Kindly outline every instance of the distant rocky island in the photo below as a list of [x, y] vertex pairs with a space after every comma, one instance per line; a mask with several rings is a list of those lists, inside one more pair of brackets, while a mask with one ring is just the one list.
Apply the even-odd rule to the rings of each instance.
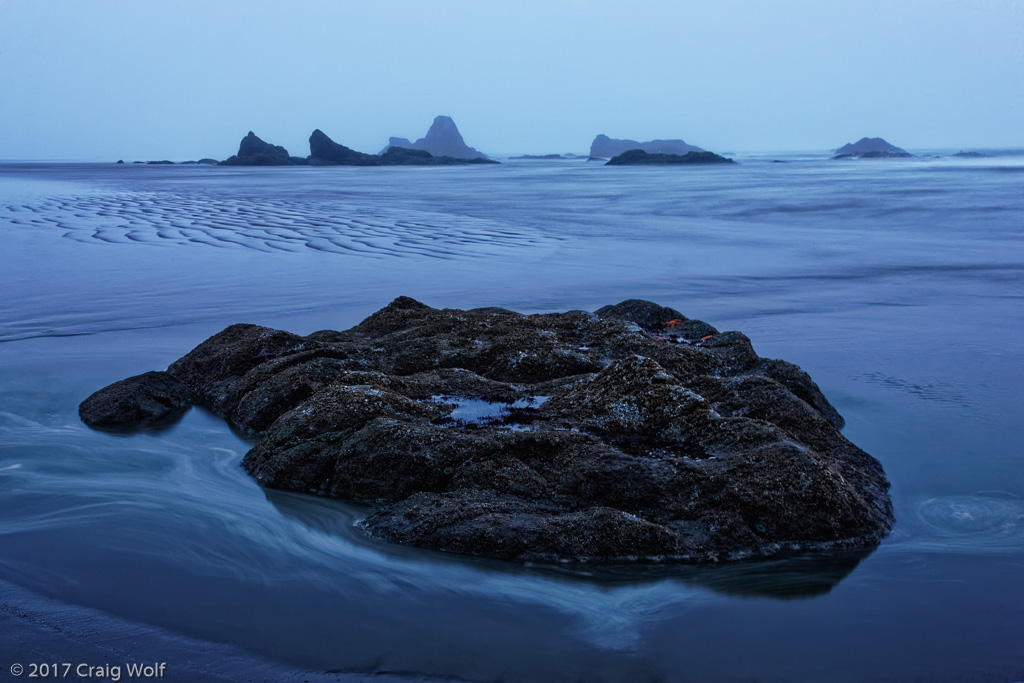
[[305, 158], [291, 156], [284, 147], [267, 143], [251, 131], [241, 140], [237, 154], [219, 163], [228, 165], [265, 166], [306, 164]]
[[580, 158], [580, 155], [569, 153], [564, 154], [532, 155], [528, 154], [508, 157], [512, 160], [563, 160], [576, 159]]
[[[220, 162], [215, 159], [209, 158], [204, 158], [197, 160], [191, 160], [179, 162], [174, 162], [169, 160], [139, 161], [133, 161], [132, 164], [163, 165], [218, 165]], [[124, 165], [125, 163], [123, 159], [116, 161], [116, 164]]]
[[707, 150], [686, 143], [682, 140], [676, 139], [663, 140], [659, 139], [643, 142], [626, 139], [613, 139], [603, 134], [598, 134], [590, 146], [590, 157], [596, 159], [608, 159], [633, 150], [641, 150], [650, 154], [661, 154], [684, 155], [690, 152], [703, 152]]
[[389, 138], [389, 142], [379, 154], [384, 155], [392, 148], [397, 147], [412, 150], [426, 151], [435, 156], [462, 159], [488, 158], [487, 156], [466, 144], [453, 119], [448, 116], [441, 115], [436, 117], [424, 137], [412, 142], [406, 138], [396, 137]]
[[835, 150], [832, 159], [899, 158], [909, 158], [913, 155], [881, 138], [869, 138], [865, 137], [854, 143], [849, 143]]
[[886, 478], [879, 462], [841, 436], [842, 418], [807, 374], [791, 363], [758, 357], [744, 334], [724, 331], [652, 302], [631, 299], [599, 310], [526, 315], [498, 308], [468, 310], [436, 309], [402, 296], [352, 329], [300, 335], [239, 323], [216, 334], [162, 372], [150, 372], [118, 382], [88, 397], [80, 406], [82, 421], [93, 427], [124, 430], [174, 418], [191, 405], [201, 405], [258, 439], [241, 464], [263, 486], [369, 504], [376, 508], [359, 526], [374, 537], [411, 546], [516, 561], [565, 562], [711, 562], [774, 556], [802, 549], [872, 548], [889, 530], [893, 517]]
[[[240, 141], [238, 152], [222, 162], [211, 159], [183, 163], [218, 164], [228, 166], [383, 166], [406, 165], [425, 166], [499, 163], [466, 144], [453, 120], [447, 116], [438, 116], [434, 120], [426, 136], [414, 142], [394, 136], [380, 154], [366, 154], [336, 142], [318, 128], [309, 137], [309, 155], [305, 157], [293, 156], [282, 146], [266, 142], [251, 131]], [[729, 159], [678, 140], [655, 140], [642, 143], [631, 140], [614, 140], [599, 134], [591, 147], [591, 160], [598, 154], [612, 155], [607, 165], [655, 165], [736, 163]], [[529, 160], [580, 159], [575, 154], [517, 155], [510, 159]], [[172, 164], [172, 161], [152, 161], [148, 164]]]
[[[293, 156], [284, 147], [264, 141], [251, 131], [240, 141], [238, 152], [224, 161], [209, 158], [179, 162], [180, 165], [271, 166], [311, 165], [316, 166], [432, 166], [500, 163], [467, 145], [452, 118], [444, 115], [436, 117], [424, 137], [414, 141], [394, 136], [379, 154], [366, 154], [336, 142], [318, 128], [309, 137], [310, 154], [304, 157]], [[607, 161], [606, 165], [670, 165], [735, 164], [734, 160], [687, 143], [680, 139], [657, 139], [643, 142], [627, 139], [614, 139], [600, 133], [592, 141], [589, 157], [573, 154], [527, 154], [507, 157], [512, 160], [564, 160], [585, 158], [589, 161]], [[832, 159], [868, 159], [911, 158], [915, 156], [881, 138], [864, 138], [833, 150]], [[990, 155], [974, 151], [961, 151], [950, 156], [960, 158], [986, 158]], [[176, 163], [168, 160], [133, 161], [132, 164], [171, 165]], [[117, 164], [125, 164], [125, 160], [118, 160]]]
[[[324, 166], [390, 166], [401, 165], [426, 166], [500, 163], [466, 145], [453, 120], [447, 116], [437, 116], [426, 136], [413, 143], [403, 138], [391, 138], [391, 143], [378, 155], [359, 152], [334, 141], [319, 129], [314, 130], [309, 139], [310, 153], [307, 157], [293, 156], [282, 146], [266, 142], [251, 131], [240, 141], [238, 152], [224, 161], [207, 158], [196, 161], [180, 162], [186, 164], [238, 166], [294, 166], [301, 165]], [[175, 163], [168, 160], [143, 162], [136, 160], [133, 164], [170, 165]], [[117, 164], [125, 164], [122, 159]]]
[[639, 149], [635, 149], [623, 153], [612, 158], [604, 165], [674, 165], [697, 164], [734, 164], [734, 160], [706, 151], [692, 151], [682, 155], [661, 153], [651, 154]]
[[371, 155], [356, 151], [344, 145], [337, 143], [319, 129], [315, 129], [309, 139], [310, 155], [307, 161], [312, 165], [336, 165], [369, 166], [380, 165], [381, 159], [376, 155]]
[[362, 153], [334, 141], [318, 128], [309, 137], [310, 155], [306, 158], [291, 156], [284, 147], [265, 142], [251, 131], [240, 141], [239, 152], [220, 164], [231, 166], [276, 166], [299, 165], [328, 166], [383, 166], [406, 165], [427, 166], [444, 165], [483, 164], [500, 163], [483, 157], [467, 158], [458, 158], [450, 156], [437, 156], [425, 150], [389, 146], [380, 156]]

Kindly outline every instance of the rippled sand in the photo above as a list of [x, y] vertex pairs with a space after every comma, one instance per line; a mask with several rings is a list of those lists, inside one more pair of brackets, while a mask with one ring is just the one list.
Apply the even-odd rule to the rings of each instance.
[[141, 195], [55, 198], [35, 204], [4, 206], [10, 225], [60, 228], [65, 238], [83, 242], [174, 244], [201, 244], [214, 247], [251, 249], [259, 251], [301, 251], [306, 249], [379, 258], [422, 256], [443, 259], [462, 259], [500, 252], [504, 248], [558, 241], [528, 228], [513, 229], [497, 221], [448, 214], [437, 215], [409, 210], [368, 209], [338, 201], [291, 202], [287, 200], [145, 193]]

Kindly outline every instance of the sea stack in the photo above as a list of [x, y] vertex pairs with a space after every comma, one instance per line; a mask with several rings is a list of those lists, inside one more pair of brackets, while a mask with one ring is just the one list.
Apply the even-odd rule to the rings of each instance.
[[492, 160], [480, 157], [471, 159], [446, 156], [436, 156], [425, 150], [393, 146], [380, 155], [372, 155], [359, 152], [335, 142], [317, 128], [310, 137], [310, 151], [309, 164], [320, 166], [341, 165], [350, 166], [431, 166], [499, 163]]
[[359, 152], [335, 142], [319, 129], [315, 129], [309, 138], [310, 152], [309, 163], [313, 165], [335, 165], [368, 166], [380, 165], [380, 157]]
[[833, 159], [891, 158], [908, 158], [914, 156], [881, 138], [869, 138], [865, 137], [854, 143], [849, 143], [835, 150]]
[[268, 143], [262, 140], [250, 130], [247, 135], [241, 140], [237, 154], [220, 163], [224, 165], [251, 166], [267, 166], [303, 164], [306, 160], [296, 157], [291, 157], [284, 147]]
[[453, 119], [448, 116], [440, 115], [435, 118], [425, 137], [412, 142], [406, 138], [394, 137], [389, 138], [389, 144], [380, 152], [383, 154], [393, 147], [427, 151], [436, 156], [445, 156], [460, 159], [488, 158], [484, 154], [466, 144]]

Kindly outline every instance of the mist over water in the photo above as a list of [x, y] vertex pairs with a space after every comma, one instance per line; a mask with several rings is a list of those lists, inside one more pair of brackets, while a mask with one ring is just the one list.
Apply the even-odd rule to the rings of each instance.
[[[481, 680], [690, 681], [1003, 681], [1023, 678], [1024, 428], [1019, 415], [1024, 371], [1024, 158], [838, 162], [783, 156], [745, 158], [734, 168], [610, 168], [579, 161], [513, 162], [483, 168], [251, 168], [0, 165], [0, 495], [0, 576], [50, 596], [203, 638], [233, 643], [297, 665], [348, 671], [409, 671]], [[261, 490], [238, 465], [250, 444], [213, 416], [194, 409], [173, 425], [132, 435], [91, 431], [77, 420], [77, 403], [105, 384], [168, 364], [232, 322], [253, 322], [301, 333], [350, 327], [400, 294], [436, 307], [501, 306], [525, 312], [596, 308], [634, 297], [652, 300], [719, 327], [746, 332], [761, 356], [784, 358], [805, 368], [847, 420], [846, 436], [881, 461], [892, 484], [897, 526], [874, 553], [821, 555], [729, 566], [580, 569], [510, 565], [396, 547], [367, 539], [356, 526], [367, 510], [315, 497]]]

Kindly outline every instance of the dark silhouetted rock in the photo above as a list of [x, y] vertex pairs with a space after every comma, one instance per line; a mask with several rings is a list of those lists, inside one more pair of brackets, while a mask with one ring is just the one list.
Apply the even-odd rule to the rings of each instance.
[[986, 154], [974, 151], [962, 151], [952, 155], [953, 157], [964, 158], [990, 158], [991, 155]]
[[522, 155], [509, 157], [510, 159], [517, 160], [559, 160], [575, 158], [575, 156], [556, 154], [548, 154], [546, 155]]
[[147, 425], [168, 416], [182, 411], [195, 403], [199, 398], [189, 386], [168, 373], [152, 371], [122, 380], [94, 393], [80, 404], [79, 414], [84, 423], [92, 427], [111, 428], [128, 426]]
[[119, 160], [115, 163], [118, 164], [123, 164], [126, 163], [122, 160]]
[[701, 148], [688, 144], [681, 140], [654, 140], [646, 142], [638, 142], [634, 140], [622, 139], [612, 139], [605, 135], [600, 134], [593, 140], [590, 151], [590, 157], [598, 159], [607, 159], [632, 150], [642, 150], [650, 154], [667, 154], [684, 155], [690, 152], [704, 152]]
[[385, 163], [389, 162], [414, 164], [418, 163], [427, 164], [437, 157], [424, 150], [420, 150], [396, 146], [391, 146], [384, 151], [380, 156]]
[[174, 162], [169, 160], [155, 160], [145, 162], [149, 165], [174, 165]]
[[[806, 373], [788, 362], [760, 358], [741, 332], [725, 332], [648, 301], [630, 300], [596, 311], [525, 315], [502, 309], [439, 310], [402, 296], [349, 331], [319, 331], [305, 337], [254, 325], [232, 325], [168, 367], [167, 373], [195, 393], [195, 400], [260, 439], [243, 458], [243, 466], [261, 485], [376, 505], [361, 527], [378, 538], [422, 547], [518, 561], [628, 562], [633, 561], [697, 562], [766, 557], [797, 549], [868, 548], [887, 534], [893, 518], [887, 483], [880, 464], [840, 435], [842, 419]], [[155, 402], [153, 380], [131, 379], [102, 390], [83, 403], [82, 415], [112, 415], [118, 425], [146, 417], [136, 406]]]
[[447, 116], [436, 116], [425, 137], [413, 142], [407, 139], [394, 137], [390, 138], [387, 146], [382, 150], [382, 154], [392, 147], [399, 147], [430, 152], [433, 156], [446, 156], [458, 159], [473, 159], [487, 156], [467, 145], [453, 120]]
[[318, 129], [310, 137], [311, 156], [309, 162], [314, 165], [351, 165], [358, 166], [403, 165], [428, 166], [491, 163], [498, 163], [485, 158], [465, 159], [442, 156], [436, 156], [424, 150], [399, 147], [390, 147], [381, 155], [370, 155], [358, 152], [335, 142]]
[[376, 156], [359, 152], [335, 142], [320, 130], [316, 128], [309, 138], [310, 152], [310, 163], [320, 165], [374, 166], [380, 164], [380, 159]]
[[399, 147], [390, 147], [379, 157], [381, 165], [454, 165], [477, 164], [496, 164], [500, 162], [482, 157], [470, 159], [461, 159], [445, 156], [435, 156], [424, 150], [418, 150]]
[[385, 154], [389, 148], [398, 147], [406, 149], [412, 149], [415, 143], [406, 138], [400, 137], [389, 137], [388, 145], [381, 151], [381, 154]]
[[692, 164], [733, 164], [735, 161], [710, 152], [689, 152], [683, 155], [667, 154], [651, 154], [638, 149], [625, 152], [609, 160], [606, 165], [669, 165]]
[[223, 165], [242, 166], [262, 166], [295, 165], [296, 159], [290, 156], [285, 148], [265, 142], [250, 131], [241, 141], [237, 154], [219, 163]]
[[833, 159], [887, 158], [907, 158], [913, 156], [904, 150], [893, 145], [881, 138], [869, 138], [865, 137], [854, 143], [847, 144], [835, 150]]

